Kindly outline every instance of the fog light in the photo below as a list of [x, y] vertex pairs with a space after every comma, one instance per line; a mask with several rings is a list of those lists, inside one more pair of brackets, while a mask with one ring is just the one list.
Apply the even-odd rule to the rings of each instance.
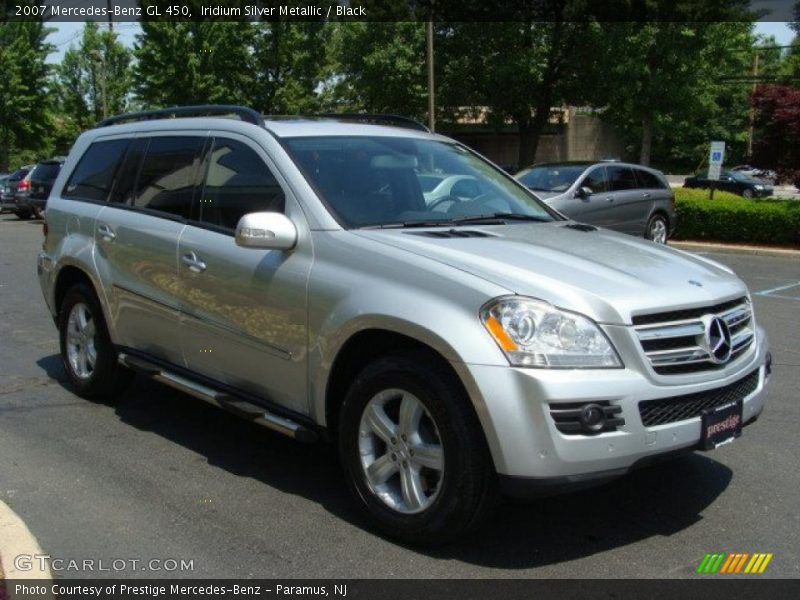
[[596, 404], [587, 404], [581, 409], [580, 418], [581, 425], [586, 431], [595, 432], [602, 430], [605, 425], [606, 419], [604, 411], [602, 407]]

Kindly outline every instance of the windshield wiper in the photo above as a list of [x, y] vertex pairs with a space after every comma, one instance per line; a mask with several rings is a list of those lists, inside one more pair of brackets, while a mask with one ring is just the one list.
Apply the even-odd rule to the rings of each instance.
[[504, 212], [497, 212], [489, 214], [458, 217], [451, 220], [451, 223], [459, 224], [468, 223], [474, 223], [483, 224], [490, 221], [493, 222], [488, 224], [503, 224], [504, 221], [511, 220], [535, 222], [548, 222], [552, 220], [548, 218], [540, 216], [516, 213]]
[[551, 219], [539, 216], [515, 213], [498, 212], [489, 214], [475, 215], [468, 215], [449, 219], [391, 222], [382, 224], [370, 225], [359, 227], [359, 229], [389, 229], [455, 226], [469, 224], [496, 225], [504, 225], [506, 221], [511, 220], [534, 222], [549, 222]]

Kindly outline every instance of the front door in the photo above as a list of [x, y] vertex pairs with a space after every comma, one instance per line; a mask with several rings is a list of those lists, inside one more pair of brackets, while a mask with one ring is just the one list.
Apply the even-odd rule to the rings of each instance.
[[[205, 183], [193, 216], [179, 239], [178, 255], [182, 303], [182, 340], [184, 357], [188, 368], [210, 378], [303, 414], [308, 414], [306, 373], [307, 323], [306, 287], [312, 260], [310, 235], [301, 210], [274, 169], [264, 150], [246, 137], [227, 134], [213, 139], [213, 146], [207, 156]], [[291, 251], [244, 248], [235, 244], [234, 229], [243, 214], [263, 211], [285, 212], [298, 228], [298, 245]]]

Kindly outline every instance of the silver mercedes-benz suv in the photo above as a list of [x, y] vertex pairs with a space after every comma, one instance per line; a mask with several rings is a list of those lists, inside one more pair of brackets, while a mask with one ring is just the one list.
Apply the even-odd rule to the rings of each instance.
[[46, 211], [45, 242], [37, 264], [43, 293], [58, 327], [64, 367], [78, 395], [113, 397], [136, 371], [301, 441], [335, 441], [353, 498], [380, 531], [412, 543], [445, 542], [477, 524], [498, 490], [517, 495], [541, 494], [613, 478], [660, 457], [695, 449], [710, 449], [735, 439], [762, 411], [770, 365], [767, 337], [756, 324], [747, 287], [727, 268], [700, 256], [569, 220], [548, 208], [521, 184], [461, 144], [405, 119], [363, 115], [271, 119], [244, 107], [204, 105], [112, 117], [79, 137], [56, 181]]

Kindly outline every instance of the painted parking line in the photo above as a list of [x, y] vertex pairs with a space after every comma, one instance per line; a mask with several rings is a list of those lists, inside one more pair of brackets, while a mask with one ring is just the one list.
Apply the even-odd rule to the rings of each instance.
[[[33, 557], [44, 556], [42, 551], [37, 541], [25, 524], [4, 502], [0, 501], [0, 562], [6, 580], [25, 579], [52, 580], [52, 576], [48, 565]], [[9, 600], [14, 600], [18, 597], [14, 590], [6, 588], [6, 593]], [[51, 598], [50, 593], [45, 596]]]
[[779, 294], [778, 292], [784, 292], [791, 289], [800, 287], [800, 281], [795, 282], [755, 292], [754, 295], [758, 296], [784, 299], [800, 301], [800, 296], [791, 296], [783, 294]]

